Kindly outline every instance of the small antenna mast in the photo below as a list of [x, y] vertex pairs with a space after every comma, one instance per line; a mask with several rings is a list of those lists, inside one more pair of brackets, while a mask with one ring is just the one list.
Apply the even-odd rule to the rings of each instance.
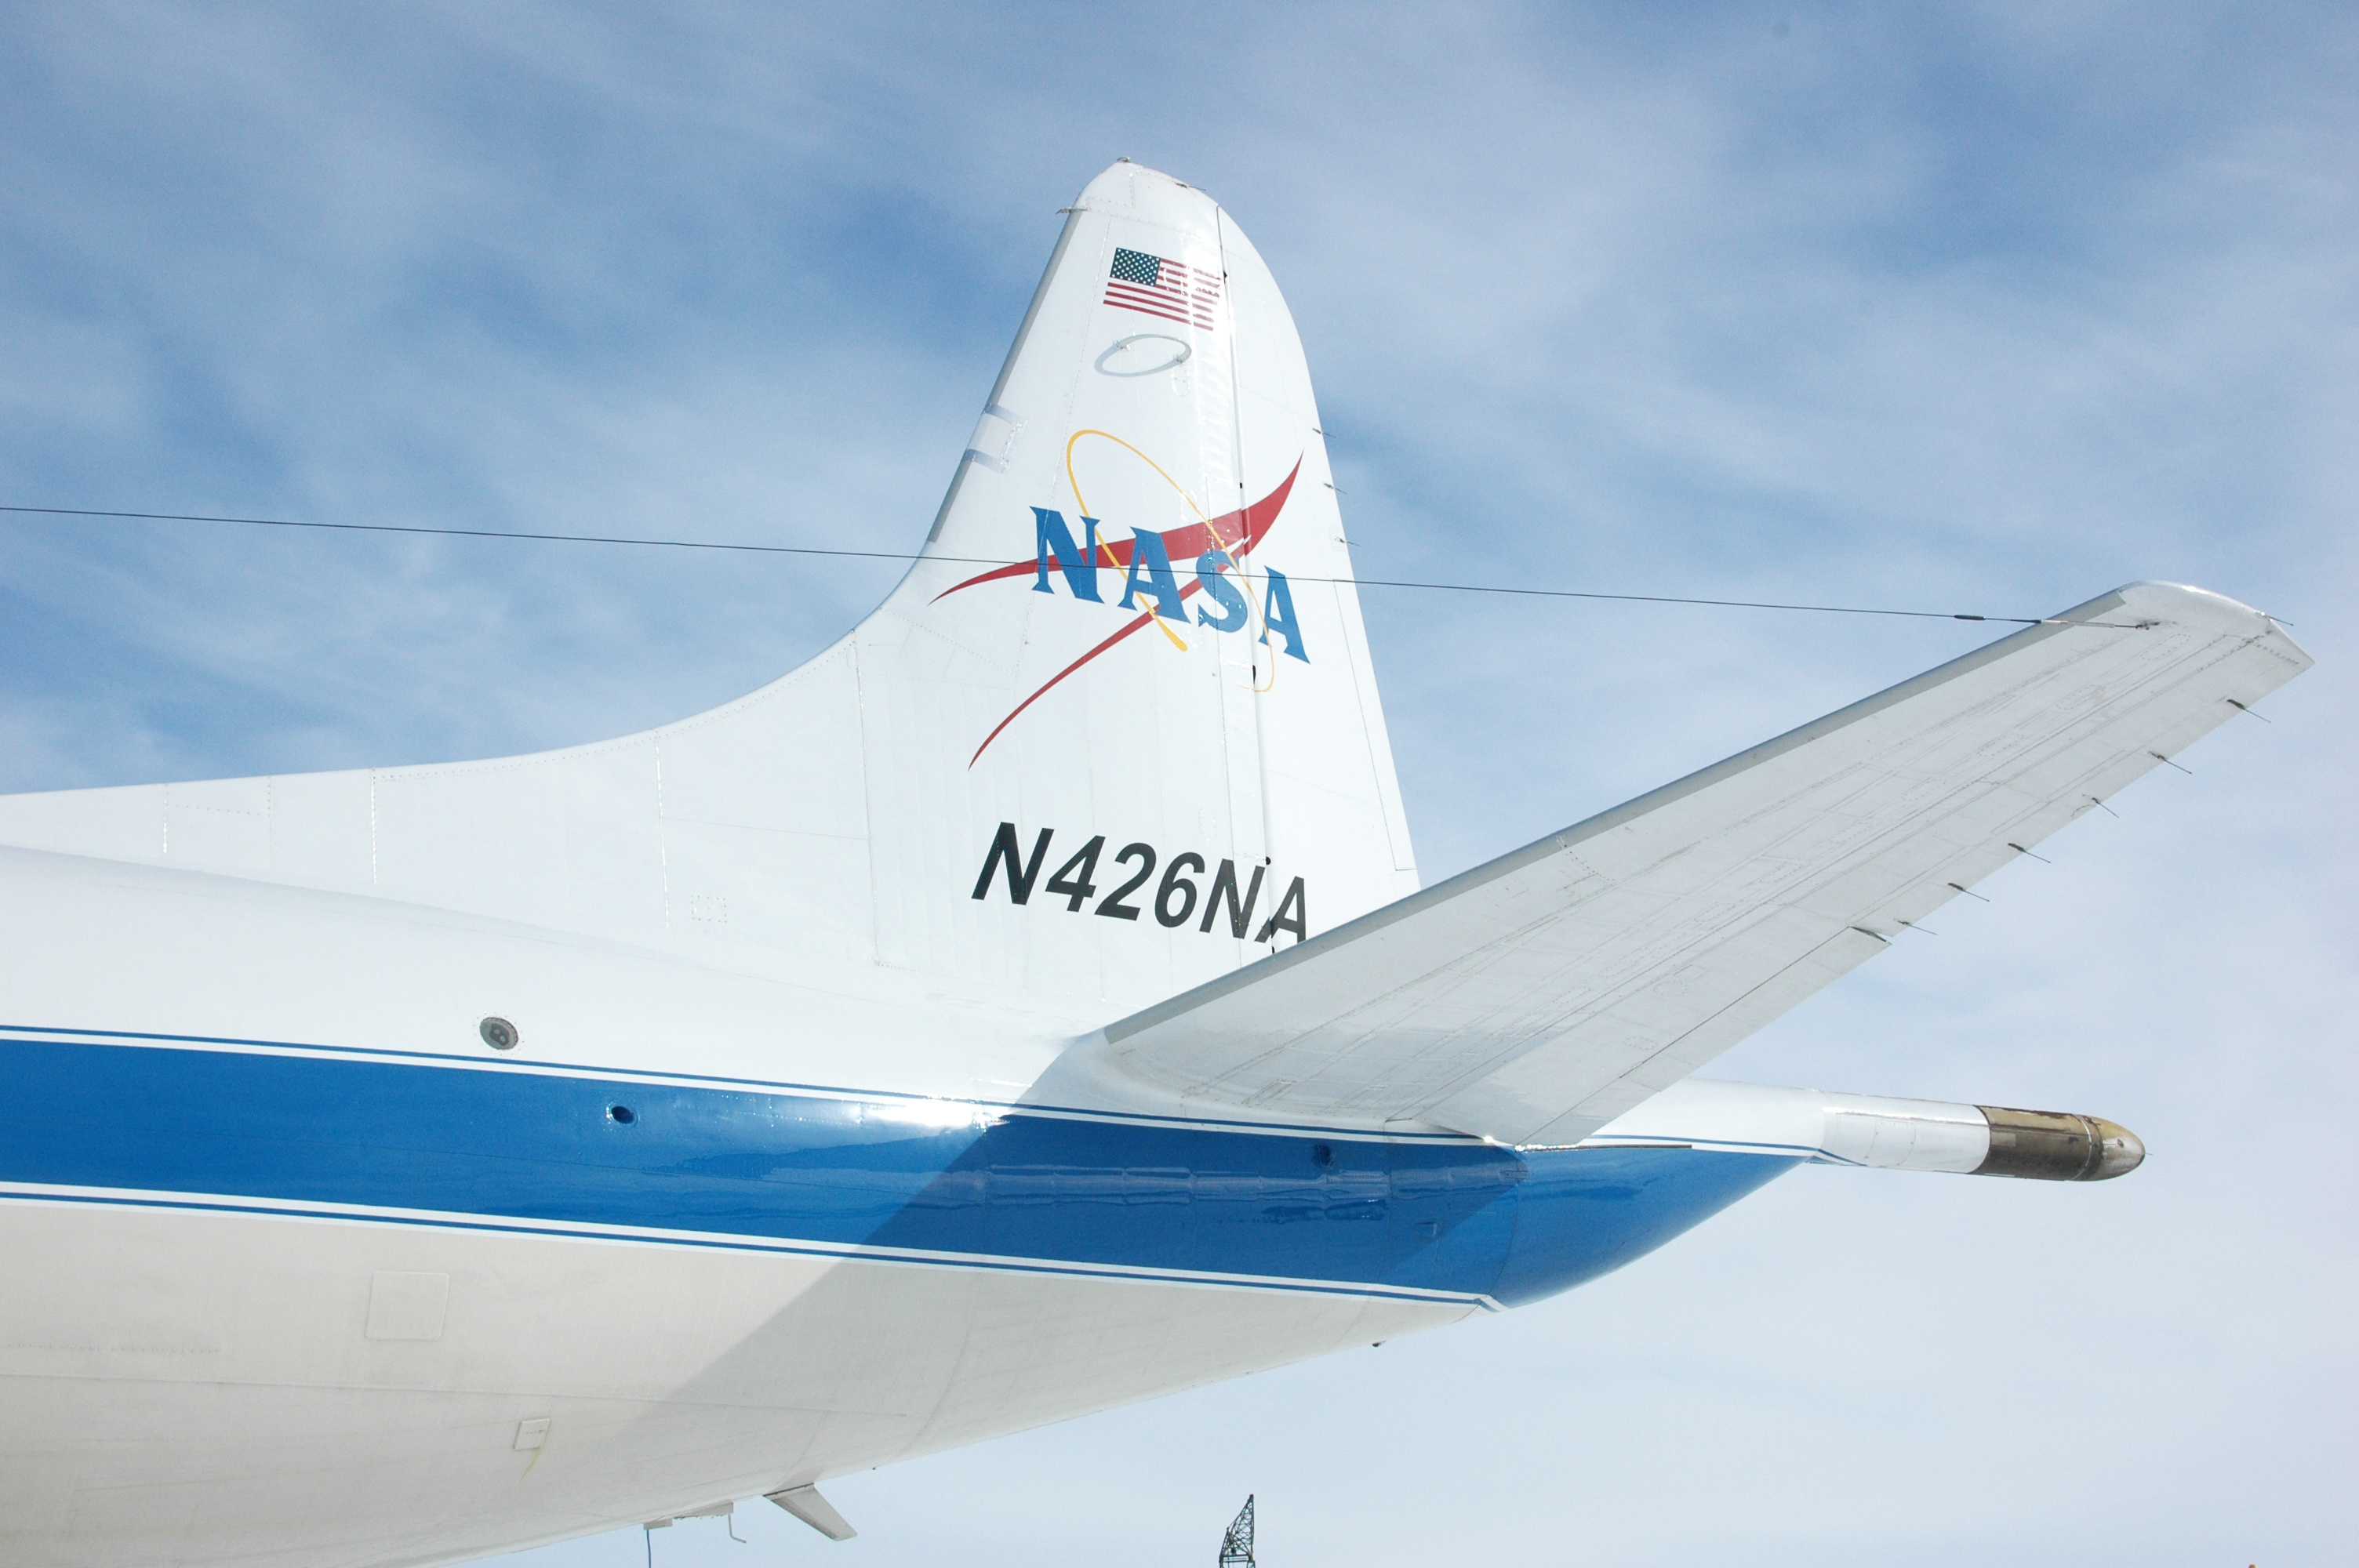
[[1221, 1568], [1256, 1568], [1254, 1553], [1255, 1522], [1255, 1499], [1249, 1495], [1241, 1511], [1228, 1528], [1223, 1539], [1218, 1562]]

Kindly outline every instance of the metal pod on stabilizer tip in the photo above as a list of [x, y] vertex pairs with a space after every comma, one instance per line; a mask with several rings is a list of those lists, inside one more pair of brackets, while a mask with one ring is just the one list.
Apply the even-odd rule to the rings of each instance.
[[1989, 1145], [1986, 1156], [1972, 1173], [2052, 1181], [2098, 1181], [2123, 1175], [2141, 1164], [2146, 1152], [2143, 1141], [2123, 1126], [2106, 1119], [2081, 1115], [1977, 1106], [1989, 1123]]

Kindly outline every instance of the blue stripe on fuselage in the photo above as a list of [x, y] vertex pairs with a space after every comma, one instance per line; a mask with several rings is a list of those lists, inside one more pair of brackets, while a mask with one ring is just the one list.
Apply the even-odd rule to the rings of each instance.
[[1517, 1303], [1568, 1288], [1642, 1254], [1790, 1167], [1789, 1159], [1659, 1148], [1516, 1152], [1473, 1141], [1393, 1141], [984, 1110], [954, 1126], [925, 1125], [906, 1101], [327, 1056], [136, 1044], [84, 1039], [0, 1041], [0, 1183], [151, 1195], [183, 1194], [858, 1248], [986, 1260], [1047, 1260], [1126, 1271], [1405, 1289]]

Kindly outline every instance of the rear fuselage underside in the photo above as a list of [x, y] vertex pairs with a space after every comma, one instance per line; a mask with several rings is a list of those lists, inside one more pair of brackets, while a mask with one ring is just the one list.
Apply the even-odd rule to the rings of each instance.
[[[1563, 1290], [1638, 1256], [1790, 1167], [1789, 1158], [1664, 1147], [1518, 1152], [1457, 1137], [1388, 1138], [1349, 1128], [1274, 1130], [937, 1102], [814, 1088], [288, 1045], [13, 1029], [0, 1048], [13, 1125], [0, 1158], [0, 1223], [10, 1255], [52, 1264], [6, 1292], [3, 1447], [10, 1533], [43, 1562], [192, 1561], [419, 1563], [452, 1560], [521, 1538], [555, 1539], [848, 1471], [1407, 1332]], [[539, 1448], [517, 1448], [523, 1423], [546, 1420]]]

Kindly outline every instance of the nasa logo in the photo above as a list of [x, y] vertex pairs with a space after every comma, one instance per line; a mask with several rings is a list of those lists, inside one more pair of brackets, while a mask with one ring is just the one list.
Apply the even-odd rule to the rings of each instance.
[[[1187, 600], [1201, 593], [1209, 602], [1196, 606], [1195, 625], [1217, 633], [1247, 633], [1256, 642], [1308, 665], [1311, 658], [1287, 578], [1274, 568], [1260, 568], [1256, 584], [1246, 559], [1265, 541], [1285, 507], [1301, 468], [1299, 459], [1282, 482], [1259, 502], [1223, 515], [1167, 531], [1134, 530], [1127, 540], [1103, 539], [1100, 521], [1083, 513], [1080, 540], [1060, 509], [1033, 506], [1035, 548], [1031, 557], [992, 568], [941, 590], [935, 601], [988, 583], [1031, 578], [1030, 590], [1103, 606], [1103, 569], [1113, 568], [1125, 574], [1117, 609], [1133, 612], [1132, 619], [1043, 682], [1000, 719], [970, 758], [970, 768], [1016, 718], [1056, 686], [1150, 623], [1163, 626], [1166, 637], [1183, 652], [1189, 644], [1172, 626], [1189, 627]], [[1192, 561], [1192, 574], [1181, 582], [1174, 561]]]
[[[1052, 563], [1075, 599], [1103, 603], [1098, 574], [1103, 561], [1125, 566], [1124, 590], [1116, 607], [1130, 611], [1144, 595], [1156, 615], [1187, 624], [1184, 599], [1197, 589], [1223, 609], [1218, 616], [1201, 604], [1196, 611], [1195, 622], [1219, 633], [1243, 630], [1253, 617], [1253, 607], [1237, 583], [1225, 575], [1237, 568], [1249, 544], [1221, 541], [1195, 557], [1193, 582], [1184, 590], [1176, 579], [1169, 542], [1172, 535], [1192, 535], [1212, 526], [1172, 530], [1170, 535], [1137, 531], [1125, 545], [1101, 545], [1098, 535], [1099, 520], [1084, 516], [1085, 543], [1077, 545], [1061, 512], [1034, 506], [1037, 543], [1035, 592], [1053, 594]], [[1281, 639], [1284, 653], [1309, 663], [1287, 578], [1274, 568], [1266, 568], [1260, 642]]]

